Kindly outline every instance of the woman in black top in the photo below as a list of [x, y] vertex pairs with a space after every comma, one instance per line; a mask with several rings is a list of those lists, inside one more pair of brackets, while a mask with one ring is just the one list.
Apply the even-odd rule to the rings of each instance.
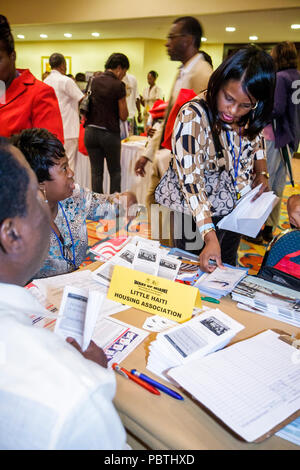
[[128, 111], [126, 101], [126, 91], [125, 86], [122, 80], [126, 73], [129, 67], [129, 63], [128, 59], [124, 54], [118, 53], [114, 53], [108, 59], [105, 65], [105, 72], [101, 73], [94, 77], [91, 87], [91, 91], [90, 108], [88, 113], [86, 122], [85, 143], [90, 159], [92, 174], [92, 190], [95, 192], [103, 193], [103, 175], [104, 159], [106, 158], [108, 170], [110, 175], [110, 193], [119, 192], [121, 181], [120, 154], [121, 148], [119, 119], [125, 121], [128, 116]]

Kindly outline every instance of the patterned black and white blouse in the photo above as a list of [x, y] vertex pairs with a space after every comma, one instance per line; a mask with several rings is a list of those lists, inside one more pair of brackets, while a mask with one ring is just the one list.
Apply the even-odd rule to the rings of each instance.
[[[211, 217], [211, 205], [207, 197], [205, 187], [204, 170], [209, 176], [209, 172], [214, 173], [223, 167], [234, 175], [233, 157], [227, 139], [226, 130], [222, 129], [219, 135], [220, 142], [223, 148], [223, 158], [217, 160], [212, 134], [206, 113], [198, 101], [192, 100], [183, 106], [177, 116], [174, 127], [172, 138], [172, 146], [175, 163], [174, 167], [177, 171], [183, 193], [198, 227], [203, 236], [214, 228]], [[241, 136], [241, 152], [236, 180], [236, 189], [239, 193], [252, 182], [254, 160], [266, 159], [264, 137], [260, 133], [252, 142], [246, 137]], [[227, 126], [227, 131], [237, 159], [240, 152], [240, 133]]]

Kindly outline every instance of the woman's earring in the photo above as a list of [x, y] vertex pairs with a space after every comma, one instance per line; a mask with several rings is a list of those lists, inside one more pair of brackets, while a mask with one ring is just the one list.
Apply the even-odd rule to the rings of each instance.
[[46, 194], [46, 190], [44, 189], [42, 189], [43, 194], [44, 198], [44, 202], [47, 203], [48, 203], [47, 197]]

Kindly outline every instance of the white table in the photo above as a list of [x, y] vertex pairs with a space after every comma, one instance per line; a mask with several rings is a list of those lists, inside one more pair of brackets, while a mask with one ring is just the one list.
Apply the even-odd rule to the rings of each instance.
[[[139, 140], [130, 140], [121, 144], [121, 191], [133, 191], [136, 195], [139, 204], [145, 204], [146, 195], [150, 180], [151, 174], [151, 164], [146, 165], [146, 173], [144, 177], [136, 176], [134, 170], [135, 164], [142, 154], [146, 143], [146, 138], [142, 139], [135, 136], [133, 138]], [[89, 157], [79, 152], [78, 153], [75, 171], [75, 181], [83, 187], [87, 187], [91, 189], [91, 170]], [[110, 189], [110, 182], [106, 162], [105, 160], [104, 167], [103, 192], [108, 194]]]

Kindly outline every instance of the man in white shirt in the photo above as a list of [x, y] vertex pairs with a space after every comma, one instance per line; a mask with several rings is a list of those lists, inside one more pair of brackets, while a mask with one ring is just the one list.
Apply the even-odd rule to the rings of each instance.
[[68, 338], [67, 343], [50, 331], [33, 326], [30, 317], [34, 315], [40, 316], [46, 313], [40, 303], [23, 287], [38, 269], [48, 251], [50, 231], [50, 212], [39, 191], [36, 177], [20, 151], [0, 138], [0, 184], [3, 189], [0, 193], [0, 448], [17, 450], [30, 449], [123, 449], [125, 445], [125, 431], [112, 403], [116, 388], [114, 373], [105, 368], [105, 355], [92, 341], [84, 354], [74, 339]]
[[206, 90], [208, 82], [213, 70], [210, 64], [199, 50], [201, 42], [202, 32], [202, 27], [196, 18], [192, 17], [181, 17], [174, 20], [167, 38], [166, 48], [171, 61], [180, 61], [181, 65], [173, 84], [170, 94], [168, 108], [165, 115], [165, 121], [159, 130], [157, 130], [149, 141], [145, 149], [144, 153], [136, 163], [135, 168], [136, 175], [145, 176], [145, 167], [148, 161], [154, 162], [155, 153], [159, 150], [163, 137], [163, 133], [166, 121], [181, 89], [192, 89], [197, 95]]
[[137, 110], [140, 118], [141, 114], [139, 98], [138, 85], [137, 80], [135, 76], [127, 72], [125, 76], [122, 80], [125, 84], [126, 88], [126, 99], [128, 111], [129, 135], [137, 134], [137, 126], [135, 117]]
[[84, 95], [72, 78], [66, 76], [66, 62], [64, 56], [58, 53], [55, 53], [50, 56], [49, 61], [51, 68], [51, 72], [44, 81], [46, 83], [54, 88], [58, 101], [63, 123], [64, 137], [64, 147], [69, 160], [69, 165], [74, 172], [75, 170], [78, 148], [79, 128], [79, 112], [78, 110], [79, 104]]

